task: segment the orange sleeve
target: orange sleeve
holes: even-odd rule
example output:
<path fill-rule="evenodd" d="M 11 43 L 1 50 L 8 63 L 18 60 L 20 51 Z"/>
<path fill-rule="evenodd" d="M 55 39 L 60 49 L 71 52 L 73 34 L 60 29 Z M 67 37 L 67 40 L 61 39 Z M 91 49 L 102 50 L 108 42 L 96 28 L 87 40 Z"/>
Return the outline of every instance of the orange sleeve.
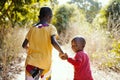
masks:
<path fill-rule="evenodd" d="M 56 27 L 52 25 L 51 32 L 51 36 L 54 35 L 56 36 L 56 39 L 58 39 L 58 35 Z"/>

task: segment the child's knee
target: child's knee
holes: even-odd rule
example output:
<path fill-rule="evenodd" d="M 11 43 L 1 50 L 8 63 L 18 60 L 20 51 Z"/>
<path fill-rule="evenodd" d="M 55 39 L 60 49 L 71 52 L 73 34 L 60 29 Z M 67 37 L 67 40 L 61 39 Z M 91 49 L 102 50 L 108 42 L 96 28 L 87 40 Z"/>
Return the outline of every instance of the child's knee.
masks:
<path fill-rule="evenodd" d="M 45 79 L 47 80 L 51 80 L 51 76 L 50 76 Z"/>

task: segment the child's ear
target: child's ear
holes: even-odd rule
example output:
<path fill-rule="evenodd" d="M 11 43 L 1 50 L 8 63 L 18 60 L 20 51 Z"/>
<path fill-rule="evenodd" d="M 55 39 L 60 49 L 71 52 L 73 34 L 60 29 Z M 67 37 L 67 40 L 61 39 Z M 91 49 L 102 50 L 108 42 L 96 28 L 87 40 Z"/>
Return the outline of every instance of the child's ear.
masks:
<path fill-rule="evenodd" d="M 82 47 L 84 48 L 86 46 L 83 45 Z"/>

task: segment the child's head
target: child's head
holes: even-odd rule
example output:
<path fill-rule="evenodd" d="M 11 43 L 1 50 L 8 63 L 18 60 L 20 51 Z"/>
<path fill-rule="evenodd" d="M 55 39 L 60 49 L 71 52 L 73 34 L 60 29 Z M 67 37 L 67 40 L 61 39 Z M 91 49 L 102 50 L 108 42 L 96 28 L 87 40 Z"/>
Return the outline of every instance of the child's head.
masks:
<path fill-rule="evenodd" d="M 47 7 L 42 7 L 40 10 L 39 15 L 40 16 L 38 16 L 40 20 L 46 20 L 49 24 L 51 21 L 52 15 L 52 11 L 51 8 Z"/>
<path fill-rule="evenodd" d="M 86 43 L 85 39 L 82 37 L 77 37 L 73 38 L 73 40 L 71 42 L 72 50 L 75 52 L 83 51 L 84 48 Z"/>

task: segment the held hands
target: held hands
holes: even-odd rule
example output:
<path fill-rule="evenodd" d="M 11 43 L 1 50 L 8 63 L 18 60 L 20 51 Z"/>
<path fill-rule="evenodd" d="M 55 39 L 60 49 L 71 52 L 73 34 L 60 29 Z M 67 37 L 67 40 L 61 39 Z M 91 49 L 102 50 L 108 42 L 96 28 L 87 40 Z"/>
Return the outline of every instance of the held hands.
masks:
<path fill-rule="evenodd" d="M 65 53 L 59 53 L 59 57 L 63 60 L 67 60 L 68 59 L 68 55 Z"/>

